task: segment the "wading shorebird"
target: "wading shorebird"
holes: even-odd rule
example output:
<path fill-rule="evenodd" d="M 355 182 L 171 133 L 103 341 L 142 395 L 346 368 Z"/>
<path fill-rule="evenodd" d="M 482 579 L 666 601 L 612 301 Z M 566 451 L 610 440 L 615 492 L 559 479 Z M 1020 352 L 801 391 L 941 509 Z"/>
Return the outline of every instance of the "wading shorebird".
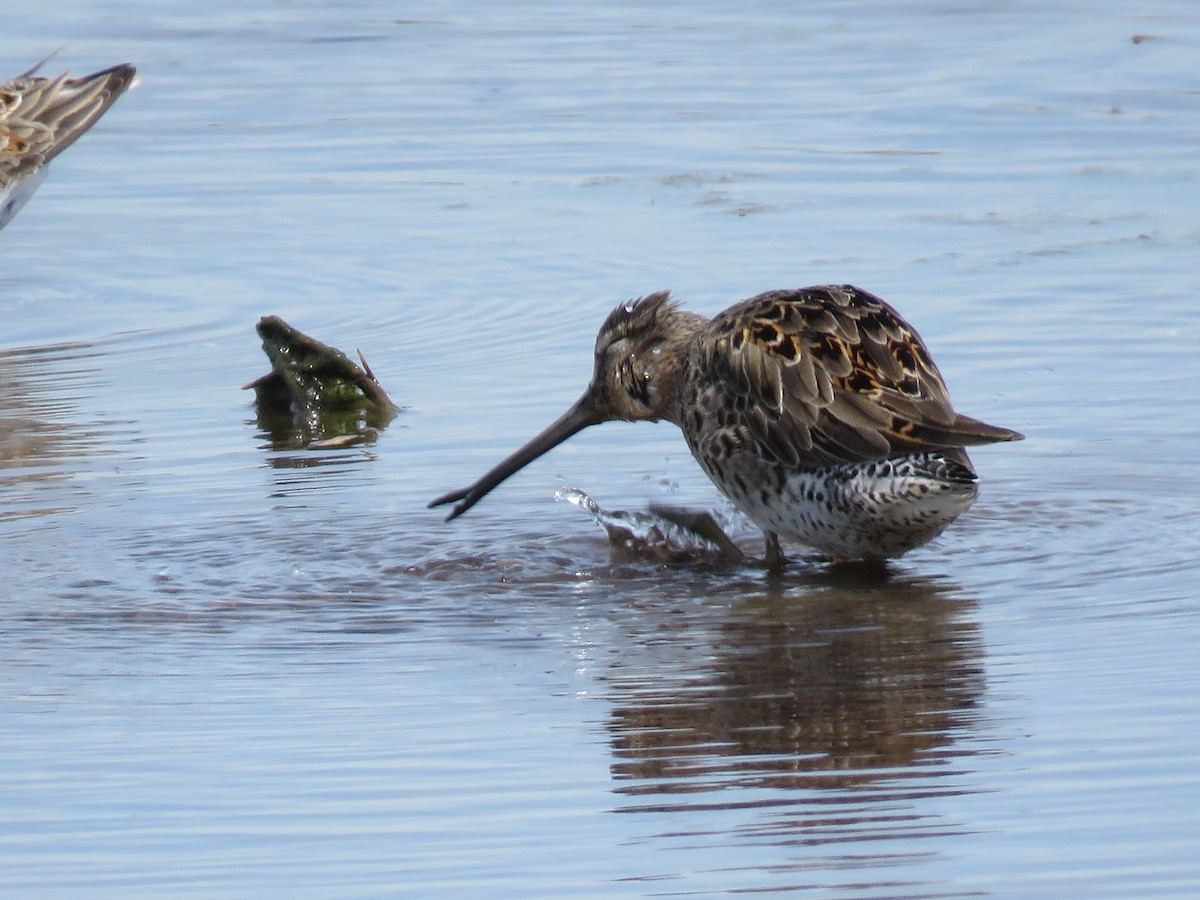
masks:
<path fill-rule="evenodd" d="M 130 64 L 119 65 L 79 78 L 67 78 L 67 72 L 52 78 L 35 75 L 43 62 L 0 85 L 0 229 L 10 221 L 32 195 L 45 177 L 46 165 L 87 131 L 133 83 L 137 70 Z"/>
<path fill-rule="evenodd" d="M 446 521 L 463 514 L 508 477 L 585 427 L 612 420 L 672 422 L 681 429 L 691 452 L 712 482 L 764 532 L 767 565 L 774 570 L 784 564 L 779 538 L 800 542 L 838 560 L 883 561 L 927 543 L 972 505 L 979 482 L 964 447 L 1020 439 L 1022 434 L 955 413 L 941 375 L 917 332 L 883 300 L 849 284 L 767 292 L 738 303 L 711 319 L 680 309 L 665 290 L 619 305 L 602 324 L 595 346 L 594 374 L 582 397 L 555 422 L 468 487 L 437 498 L 429 506 L 456 503 Z"/>

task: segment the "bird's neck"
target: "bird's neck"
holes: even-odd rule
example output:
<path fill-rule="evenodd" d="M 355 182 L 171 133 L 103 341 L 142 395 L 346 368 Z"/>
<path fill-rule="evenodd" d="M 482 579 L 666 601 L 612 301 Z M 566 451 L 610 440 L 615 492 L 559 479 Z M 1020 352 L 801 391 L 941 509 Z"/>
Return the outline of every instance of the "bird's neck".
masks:
<path fill-rule="evenodd" d="M 681 426 L 681 395 L 685 390 L 691 354 L 696 342 L 696 335 L 708 322 L 708 318 L 692 312 L 677 310 L 672 320 L 670 333 L 660 346 L 659 361 L 656 367 L 656 418 Z"/>

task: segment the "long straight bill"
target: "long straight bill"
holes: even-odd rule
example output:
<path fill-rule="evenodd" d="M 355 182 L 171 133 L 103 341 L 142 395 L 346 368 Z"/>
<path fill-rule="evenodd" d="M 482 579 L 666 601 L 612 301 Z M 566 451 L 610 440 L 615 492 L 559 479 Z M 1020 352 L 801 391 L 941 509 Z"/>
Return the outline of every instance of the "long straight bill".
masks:
<path fill-rule="evenodd" d="M 428 503 L 429 508 L 451 503 L 456 503 L 445 521 L 450 521 L 467 511 L 501 483 L 527 465 L 584 428 L 605 421 L 596 411 L 596 405 L 590 394 L 586 394 L 552 424 L 489 471 L 473 484 L 466 488 L 448 493 Z"/>

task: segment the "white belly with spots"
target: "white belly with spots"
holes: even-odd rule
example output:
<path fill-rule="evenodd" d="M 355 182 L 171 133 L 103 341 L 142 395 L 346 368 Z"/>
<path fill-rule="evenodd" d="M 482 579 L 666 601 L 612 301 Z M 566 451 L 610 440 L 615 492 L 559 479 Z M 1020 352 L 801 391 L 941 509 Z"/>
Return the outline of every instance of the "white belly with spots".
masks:
<path fill-rule="evenodd" d="M 895 557 L 928 542 L 971 506 L 977 496 L 978 485 L 969 469 L 947 461 L 939 454 L 920 454 L 909 457 L 788 474 L 778 491 L 750 490 L 743 493 L 736 485 L 718 485 L 760 528 L 778 534 L 781 538 L 803 543 L 832 556 L 855 559 L 879 559 Z"/>

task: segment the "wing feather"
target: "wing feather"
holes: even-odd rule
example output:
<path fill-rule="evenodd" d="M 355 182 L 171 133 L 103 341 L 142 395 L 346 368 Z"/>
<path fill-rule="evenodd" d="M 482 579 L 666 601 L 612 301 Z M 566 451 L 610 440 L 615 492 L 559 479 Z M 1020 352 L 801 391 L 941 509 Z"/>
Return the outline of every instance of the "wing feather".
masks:
<path fill-rule="evenodd" d="M 848 284 L 769 292 L 744 301 L 712 319 L 695 352 L 702 354 L 694 369 L 714 427 L 728 431 L 736 425 L 741 449 L 749 443 L 756 452 L 791 467 L 861 461 L 903 452 L 953 448 L 1020 438 L 1017 433 L 956 414 L 941 375 L 916 331 L 883 300 Z"/>

